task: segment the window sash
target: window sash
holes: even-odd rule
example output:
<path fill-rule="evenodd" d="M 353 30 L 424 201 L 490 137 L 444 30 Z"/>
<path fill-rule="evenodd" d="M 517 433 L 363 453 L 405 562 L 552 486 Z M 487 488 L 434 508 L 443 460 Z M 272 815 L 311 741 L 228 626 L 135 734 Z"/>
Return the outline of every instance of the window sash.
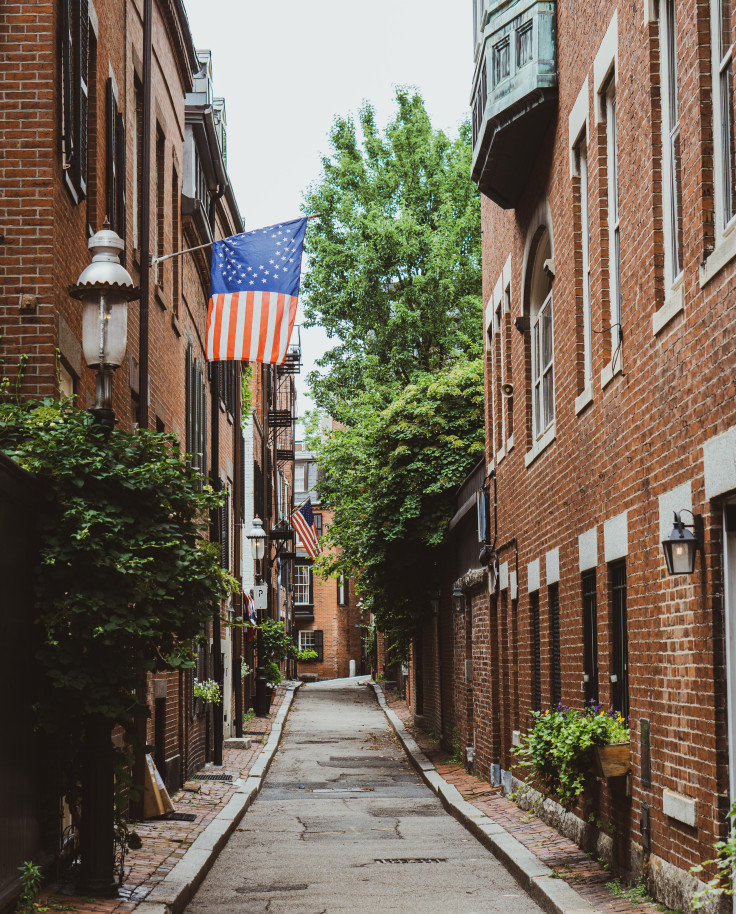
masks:
<path fill-rule="evenodd" d="M 298 564 L 294 566 L 294 579 L 293 583 L 294 589 L 294 599 L 295 605 L 312 605 L 311 588 L 311 570 L 310 565 Z"/>
<path fill-rule="evenodd" d="M 682 271 L 682 199 L 681 144 L 679 113 L 679 96 L 677 54 L 676 13 L 674 0 L 662 0 L 660 15 L 660 49 L 662 56 L 661 70 L 662 74 L 663 156 L 663 182 L 665 241 L 665 279 L 670 286 L 676 282 Z"/>
<path fill-rule="evenodd" d="M 619 210 L 618 166 L 617 107 L 615 89 L 612 83 L 606 97 L 607 170 L 608 182 L 608 222 L 609 244 L 609 281 L 611 308 L 611 322 L 612 346 L 614 351 L 618 344 L 621 319 L 621 289 Z"/>
<path fill-rule="evenodd" d="M 714 185 L 716 208 L 716 241 L 736 214 L 736 183 L 734 179 L 736 168 L 736 143 L 734 135 L 733 102 L 733 46 L 732 41 L 730 0 L 711 0 L 712 88 L 714 143 Z"/>
<path fill-rule="evenodd" d="M 532 353 L 534 400 L 534 417 L 536 437 L 540 437 L 551 424 L 554 419 L 554 370 L 553 366 L 554 354 L 552 316 L 552 293 L 550 292 L 536 316 L 532 332 Z"/>
<path fill-rule="evenodd" d="M 582 277 L 584 358 L 584 381 L 586 386 L 592 382 L 592 335 L 590 260 L 589 210 L 587 151 L 587 139 L 584 134 L 578 145 L 579 176 L 580 186 Z"/>

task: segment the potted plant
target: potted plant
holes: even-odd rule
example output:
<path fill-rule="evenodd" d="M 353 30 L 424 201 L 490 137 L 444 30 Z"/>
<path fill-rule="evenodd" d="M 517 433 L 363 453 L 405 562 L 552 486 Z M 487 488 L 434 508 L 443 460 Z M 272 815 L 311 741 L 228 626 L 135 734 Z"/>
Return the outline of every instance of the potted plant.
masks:
<path fill-rule="evenodd" d="M 594 761 L 602 767 L 597 770 L 609 772 L 601 775 L 607 777 L 625 774 L 628 769 L 629 729 L 627 723 L 620 713 L 614 711 L 606 712 L 598 705 L 591 705 L 582 710 L 560 706 L 556 708 L 532 713 L 532 725 L 519 746 L 514 751 L 523 766 L 530 767 L 541 790 L 549 796 L 554 796 L 564 807 L 571 808 L 584 791 Z M 597 752 L 602 750 L 599 763 Z"/>

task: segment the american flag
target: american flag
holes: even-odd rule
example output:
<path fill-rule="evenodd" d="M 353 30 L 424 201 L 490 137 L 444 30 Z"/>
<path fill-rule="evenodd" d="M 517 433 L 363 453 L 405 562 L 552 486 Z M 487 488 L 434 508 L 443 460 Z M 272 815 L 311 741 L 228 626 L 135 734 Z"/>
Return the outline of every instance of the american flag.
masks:
<path fill-rule="evenodd" d="M 209 361 L 227 360 L 280 364 L 284 361 L 295 320 L 300 282 L 302 252 L 307 218 L 302 218 L 230 237 L 213 243 L 210 296 L 207 323 L 207 357 Z"/>
<path fill-rule="evenodd" d="M 318 539 L 310 497 L 291 515 L 291 522 L 299 537 L 305 550 L 311 558 L 315 558 L 317 554 L 321 552 Z"/>

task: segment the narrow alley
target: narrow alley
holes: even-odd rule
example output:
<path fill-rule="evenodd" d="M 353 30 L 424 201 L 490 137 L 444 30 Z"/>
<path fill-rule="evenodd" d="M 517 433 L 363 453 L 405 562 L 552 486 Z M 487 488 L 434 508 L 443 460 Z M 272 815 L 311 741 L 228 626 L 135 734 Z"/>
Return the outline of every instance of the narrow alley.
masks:
<path fill-rule="evenodd" d="M 261 793 L 241 822 L 187 910 L 188 914 L 234 911 L 244 914 L 325 914 L 426 911 L 471 914 L 475 912 L 537 912 L 541 910 L 487 850 L 450 816 L 413 770 L 370 691 L 359 679 L 305 685 L 298 693 L 282 741 Z"/>

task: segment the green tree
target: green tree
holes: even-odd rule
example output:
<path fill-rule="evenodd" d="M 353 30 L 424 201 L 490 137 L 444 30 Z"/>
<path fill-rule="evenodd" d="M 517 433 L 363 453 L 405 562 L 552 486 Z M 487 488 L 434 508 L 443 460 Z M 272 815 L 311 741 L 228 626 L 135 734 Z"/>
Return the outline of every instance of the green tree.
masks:
<path fill-rule="evenodd" d="M 87 715 L 103 715 L 113 725 L 130 723 L 139 676 L 147 671 L 192 667 L 192 641 L 233 582 L 220 567 L 218 551 L 204 540 L 210 512 L 221 500 L 182 459 L 176 437 L 142 430 L 135 434 L 105 430 L 86 412 L 74 408 L 72 400 L 0 404 L 0 449 L 37 477 L 46 499 L 38 526 L 38 559 L 34 577 L 38 633 L 37 661 L 44 677 L 36 701 L 37 723 L 45 732 L 54 734 L 53 746 L 71 788 L 78 775 L 77 754 Z"/>
<path fill-rule="evenodd" d="M 320 487 L 323 500 L 334 507 L 334 518 L 326 533 L 324 553 L 317 565 L 325 573 L 341 572 L 356 578 L 365 605 L 375 613 L 377 628 L 385 633 L 397 656 L 405 656 L 419 619 L 439 583 L 435 564 L 454 510 L 456 487 L 484 452 L 482 362 L 463 360 L 435 375 L 424 373 L 381 410 L 368 394 L 353 403 L 349 425 L 316 444 L 324 477 Z"/>
<path fill-rule="evenodd" d="M 374 386 L 383 391 L 385 403 L 419 374 L 443 369 L 459 357 L 481 355 L 481 266 L 479 194 L 470 179 L 471 129 L 466 121 L 454 140 L 433 129 L 421 97 L 405 89 L 397 90 L 397 113 L 382 135 L 377 128 L 374 109 L 368 103 L 359 111 L 359 132 L 352 118 L 336 118 L 330 135 L 332 154 L 323 159 L 323 176 L 306 194 L 304 212 L 321 213 L 306 233 L 310 268 L 302 284 L 307 325 L 321 324 L 337 343 L 317 364 L 325 371 L 312 373 L 309 378 L 315 402 L 341 423 L 350 421 L 349 401 Z"/>

